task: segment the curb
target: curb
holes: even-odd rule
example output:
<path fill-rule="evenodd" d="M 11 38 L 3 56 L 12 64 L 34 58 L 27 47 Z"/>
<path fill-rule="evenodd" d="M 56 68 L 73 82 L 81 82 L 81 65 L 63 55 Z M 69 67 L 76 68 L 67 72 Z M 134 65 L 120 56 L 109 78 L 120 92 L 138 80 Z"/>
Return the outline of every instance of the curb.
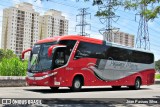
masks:
<path fill-rule="evenodd" d="M 0 87 L 23 87 L 27 86 L 25 78 L 27 77 L 24 76 L 0 76 Z M 156 79 L 155 82 L 155 84 L 160 84 L 160 79 Z"/>
<path fill-rule="evenodd" d="M 160 79 L 156 79 L 155 82 L 155 84 L 160 84 Z"/>
<path fill-rule="evenodd" d="M 25 78 L 27 77 L 24 76 L 0 76 L 0 87 L 22 87 L 27 86 Z"/>

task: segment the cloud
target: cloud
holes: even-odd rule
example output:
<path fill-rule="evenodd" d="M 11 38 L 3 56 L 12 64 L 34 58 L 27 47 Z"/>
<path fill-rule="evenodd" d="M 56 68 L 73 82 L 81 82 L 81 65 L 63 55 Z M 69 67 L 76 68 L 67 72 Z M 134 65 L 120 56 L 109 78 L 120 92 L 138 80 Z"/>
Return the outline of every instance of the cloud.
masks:
<path fill-rule="evenodd" d="M 18 4 L 22 2 L 27 2 L 32 4 L 34 9 L 36 10 L 34 11 L 41 13 L 39 14 L 44 14 L 45 10 L 44 12 L 44 7 L 41 0 L 12 0 L 13 5 Z"/>
<path fill-rule="evenodd" d="M 64 12 L 62 12 L 62 16 L 65 16 L 65 20 L 66 19 L 69 21 L 68 26 L 68 34 L 71 35 L 75 35 L 79 33 L 79 29 L 78 26 L 76 31 L 75 32 L 75 27 L 78 22 L 76 22 L 75 16 L 74 18 L 72 14 L 72 16 Z"/>
<path fill-rule="evenodd" d="M 44 14 L 45 10 L 41 0 L 35 0 L 37 1 L 32 0 L 28 0 L 26 1 L 32 4 L 33 4 L 33 9 L 34 7 L 35 11 L 40 13 L 41 15 Z"/>
<path fill-rule="evenodd" d="M 12 0 L 13 3 L 19 3 L 21 1 L 19 0 Z"/>

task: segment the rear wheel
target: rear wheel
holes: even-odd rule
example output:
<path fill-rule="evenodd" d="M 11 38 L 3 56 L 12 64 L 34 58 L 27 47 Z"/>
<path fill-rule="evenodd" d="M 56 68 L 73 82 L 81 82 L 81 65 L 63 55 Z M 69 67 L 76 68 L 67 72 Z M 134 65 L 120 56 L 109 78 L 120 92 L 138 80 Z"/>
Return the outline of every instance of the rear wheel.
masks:
<path fill-rule="evenodd" d="M 79 77 L 75 77 L 77 78 L 74 78 L 71 89 L 73 91 L 80 91 L 82 86 L 82 81 Z"/>
<path fill-rule="evenodd" d="M 59 87 L 51 87 L 49 88 L 53 91 L 58 91 Z"/>
<path fill-rule="evenodd" d="M 140 89 L 141 83 L 141 79 L 140 78 L 136 78 L 134 86 L 129 86 L 130 90 L 131 89 L 137 90 Z"/>
<path fill-rule="evenodd" d="M 122 87 L 120 86 L 112 86 L 113 89 L 120 89 Z"/>

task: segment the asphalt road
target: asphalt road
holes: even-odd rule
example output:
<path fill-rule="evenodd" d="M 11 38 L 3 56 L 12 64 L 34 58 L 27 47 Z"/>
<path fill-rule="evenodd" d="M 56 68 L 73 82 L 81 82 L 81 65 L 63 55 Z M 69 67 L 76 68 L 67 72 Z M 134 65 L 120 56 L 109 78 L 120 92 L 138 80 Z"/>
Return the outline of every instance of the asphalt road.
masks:
<path fill-rule="evenodd" d="M 111 99 L 112 98 L 125 98 L 121 100 L 126 101 L 128 100 L 124 100 L 124 99 L 129 98 L 137 99 L 146 98 L 155 98 L 159 99 L 158 103 L 159 101 L 160 103 L 160 85 L 156 84 L 158 85 L 144 86 L 142 86 L 140 90 L 131 90 L 125 87 L 120 88 L 122 89 L 116 90 L 115 90 L 110 87 L 84 87 L 81 92 L 72 92 L 68 89 L 70 88 L 60 88 L 58 92 L 54 92 L 49 89 L 51 88 L 45 87 L 1 87 L 0 90 L 0 98 L 40 98 L 45 99 L 45 102 L 47 102 L 47 105 L 42 105 L 45 106 L 51 106 L 49 102 L 53 102 L 53 100 L 50 98 L 55 98 L 54 103 L 66 103 L 66 100 L 67 102 L 76 103 L 83 103 L 83 105 L 86 104 L 96 102 L 102 104 L 102 106 L 98 105 L 100 107 L 104 107 L 103 104 L 103 100 L 105 100 L 105 98 L 111 98 L 106 101 L 108 101 L 107 104 L 112 107 L 116 107 L 112 104 L 122 99 Z M 146 107 L 150 106 L 159 107 L 160 105 L 160 104 L 140 104 L 140 106 L 141 107 Z M 135 105 L 134 106 L 129 105 L 129 107 L 139 107 L 139 106 Z M 128 105 L 125 104 L 121 105 L 120 106 L 124 107 Z M 92 98 L 87 100 L 83 98 Z M 99 101 L 96 100 L 100 98 L 102 99 Z M 76 102 L 80 100 L 82 102 Z M 65 98 L 68 98 L 67 101 Z M 117 103 L 116 105 L 117 107 L 118 105 Z M 93 105 L 90 106 L 93 107 Z M 82 107 L 80 106 L 79 106 L 77 107 Z M 75 106 L 74 104 L 73 107 Z M 87 107 L 89 106 L 88 104 Z M 94 97 L 94 101 L 93 99 Z"/>
<path fill-rule="evenodd" d="M 142 86 L 140 90 L 131 90 L 126 87 L 122 87 L 121 89 L 117 90 L 112 89 L 111 87 L 84 87 L 81 92 L 72 92 L 68 89 L 70 88 L 60 88 L 58 92 L 55 92 L 51 91 L 49 87 L 12 87 L 0 87 L 0 98 L 155 98 L 159 97 L 160 99 L 160 85 L 158 84 L 156 85 L 146 86 Z"/>

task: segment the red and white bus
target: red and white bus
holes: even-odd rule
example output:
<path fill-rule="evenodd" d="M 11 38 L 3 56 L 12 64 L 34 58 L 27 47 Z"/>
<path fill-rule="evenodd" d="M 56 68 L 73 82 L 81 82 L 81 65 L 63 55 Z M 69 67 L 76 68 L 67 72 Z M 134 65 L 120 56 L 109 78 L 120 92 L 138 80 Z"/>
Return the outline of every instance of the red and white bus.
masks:
<path fill-rule="evenodd" d="M 82 86 L 111 86 L 114 88 L 119 88 L 122 86 L 127 86 L 132 89 L 139 89 L 141 85 L 150 85 L 154 84 L 155 69 L 154 58 L 153 53 L 149 52 L 126 47 L 105 42 L 106 41 L 80 36 L 73 35 L 71 36 L 61 36 L 39 40 L 33 47 L 22 52 L 22 59 L 24 59 L 24 54 L 29 51 L 31 51 L 29 60 L 28 69 L 26 80 L 28 85 L 35 86 L 49 86 L 52 90 L 56 90 L 60 87 L 70 87 L 74 91 L 80 91 Z"/>

